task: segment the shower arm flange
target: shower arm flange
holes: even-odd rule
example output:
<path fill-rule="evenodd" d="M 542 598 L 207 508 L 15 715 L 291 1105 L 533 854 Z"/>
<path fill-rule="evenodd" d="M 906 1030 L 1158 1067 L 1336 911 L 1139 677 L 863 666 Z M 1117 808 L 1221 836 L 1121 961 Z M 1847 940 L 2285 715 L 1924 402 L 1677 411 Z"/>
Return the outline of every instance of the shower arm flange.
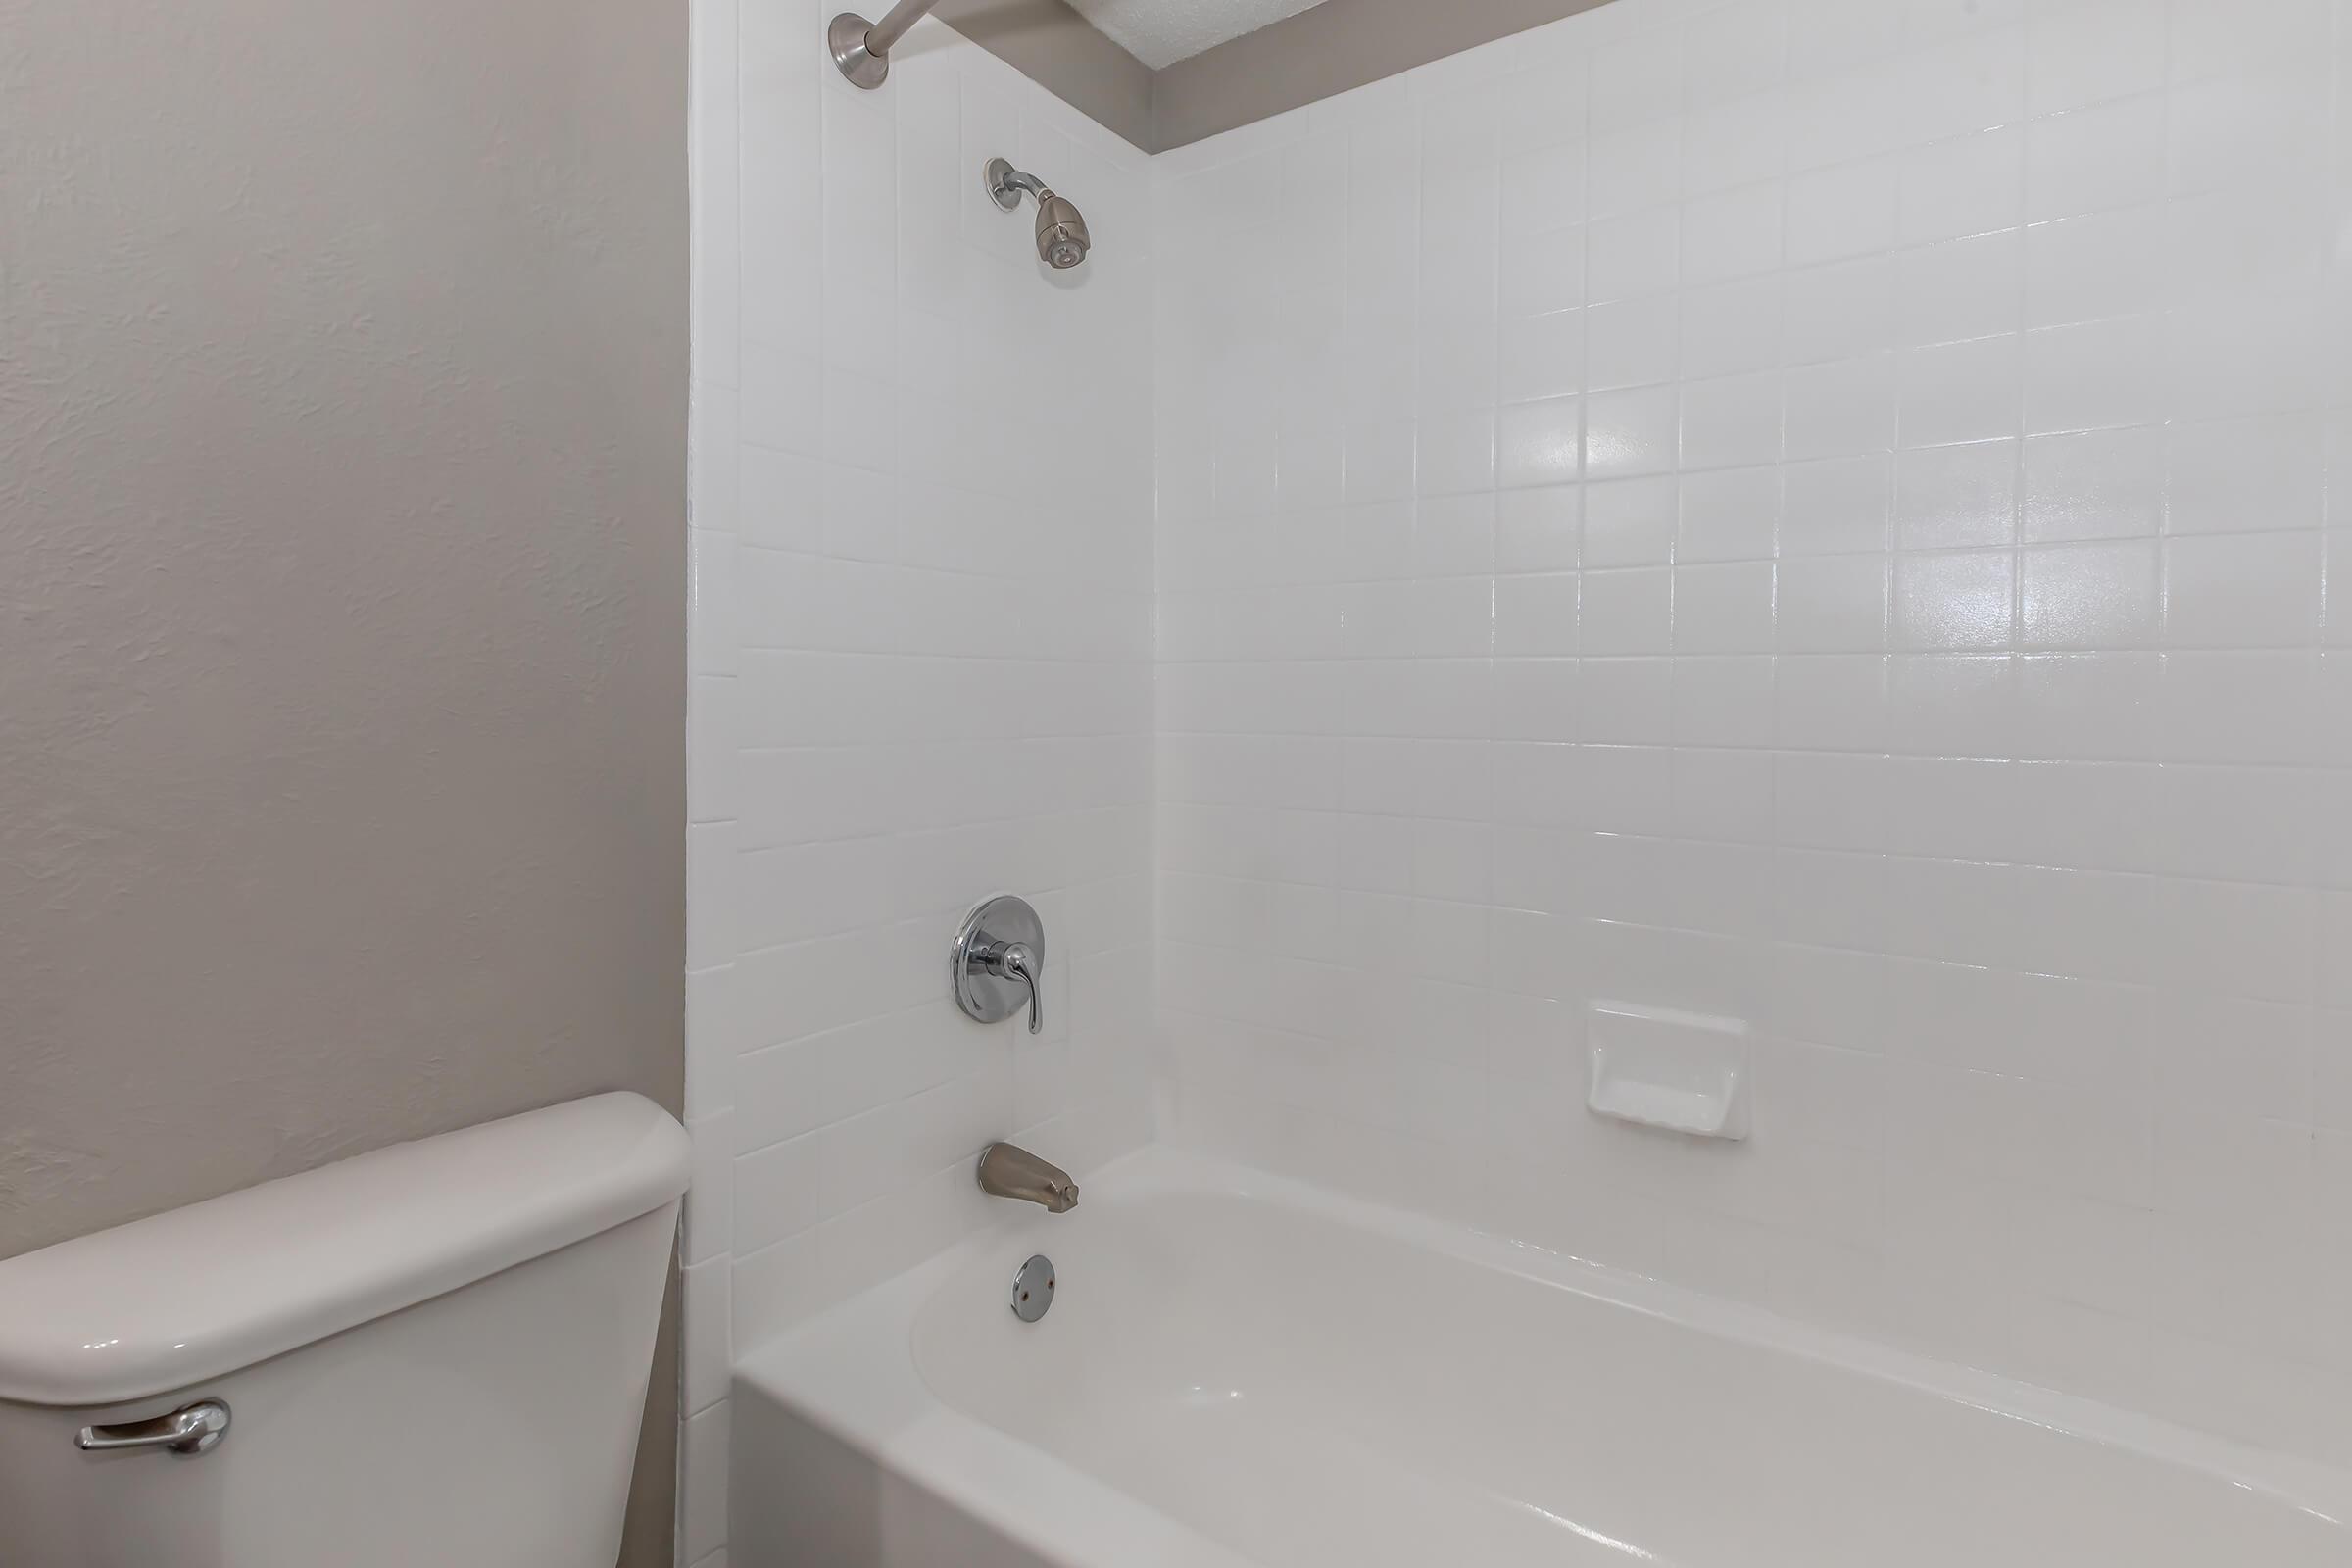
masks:
<path fill-rule="evenodd" d="M 1021 193 L 1025 192 L 1042 205 L 1053 197 L 1053 191 L 1035 176 L 1015 169 L 1005 158 L 996 156 L 984 168 L 984 180 L 989 194 L 998 206 L 1008 212 L 1018 207 Z"/>
<path fill-rule="evenodd" d="M 828 25 L 827 45 L 838 70 L 856 86 L 868 90 L 879 88 L 888 77 L 890 50 L 939 0 L 899 0 L 878 23 L 869 23 L 858 13 L 846 12 L 836 15 Z"/>

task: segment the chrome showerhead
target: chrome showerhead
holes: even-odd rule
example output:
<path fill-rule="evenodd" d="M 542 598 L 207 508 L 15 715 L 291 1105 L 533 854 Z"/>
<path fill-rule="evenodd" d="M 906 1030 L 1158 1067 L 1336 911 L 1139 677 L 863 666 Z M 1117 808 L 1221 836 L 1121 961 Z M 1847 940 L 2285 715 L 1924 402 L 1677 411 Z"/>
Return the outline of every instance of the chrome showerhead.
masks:
<path fill-rule="evenodd" d="M 1038 208 L 1035 234 L 1039 258 L 1056 270 L 1077 267 L 1091 250 L 1091 235 L 1083 218 L 1074 204 L 1051 190 L 1033 175 L 1015 170 L 1006 159 L 992 158 L 983 172 L 989 194 L 1002 209 L 1015 210 L 1024 191 L 1034 198 Z"/>
<path fill-rule="evenodd" d="M 1054 269 L 1062 270 L 1074 267 L 1084 260 L 1091 246 L 1091 237 L 1085 221 L 1076 207 L 1066 199 L 1049 192 L 1040 200 L 1036 227 L 1036 238 L 1040 256 Z"/>

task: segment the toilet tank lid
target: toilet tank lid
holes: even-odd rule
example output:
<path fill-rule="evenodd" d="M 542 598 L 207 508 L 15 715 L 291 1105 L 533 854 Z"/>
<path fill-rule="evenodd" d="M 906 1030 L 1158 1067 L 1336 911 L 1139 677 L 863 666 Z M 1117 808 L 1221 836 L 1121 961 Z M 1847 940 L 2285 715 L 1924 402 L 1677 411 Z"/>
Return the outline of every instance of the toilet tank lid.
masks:
<path fill-rule="evenodd" d="M 685 1191 L 690 1163 L 688 1135 L 662 1108 L 636 1094 L 611 1093 L 388 1148 L 0 1261 L 0 1401 L 75 1407 L 146 1397 L 243 1368 L 471 1283 L 663 1207 Z"/>

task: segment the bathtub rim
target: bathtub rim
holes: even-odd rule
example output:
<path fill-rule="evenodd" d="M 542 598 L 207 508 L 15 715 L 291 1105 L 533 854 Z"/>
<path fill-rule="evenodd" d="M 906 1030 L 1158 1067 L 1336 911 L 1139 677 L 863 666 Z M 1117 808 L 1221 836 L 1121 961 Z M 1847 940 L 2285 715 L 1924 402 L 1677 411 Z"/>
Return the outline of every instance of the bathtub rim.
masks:
<path fill-rule="evenodd" d="M 912 1343 L 916 1319 L 943 1285 L 969 1266 L 1052 1237 L 1052 1220 L 1009 1203 L 1004 1218 L 897 1276 L 738 1352 L 731 1380 L 738 1397 L 765 1398 L 858 1450 L 898 1478 L 932 1491 L 1059 1568 L 1096 1568 L 1102 1560 L 1150 1568 L 1257 1568 L 1250 1560 L 1024 1440 L 947 1404 L 921 1376 Z M 1138 1198 L 1208 1196 L 1266 1202 L 1323 1222 L 1385 1237 L 1463 1264 L 1528 1279 L 1716 1338 L 1848 1372 L 2229 1483 L 2352 1531 L 2352 1471 L 1919 1353 L 1839 1330 L 1170 1145 L 1152 1144 L 1109 1162 L 1085 1178 L 1087 1213 Z"/>

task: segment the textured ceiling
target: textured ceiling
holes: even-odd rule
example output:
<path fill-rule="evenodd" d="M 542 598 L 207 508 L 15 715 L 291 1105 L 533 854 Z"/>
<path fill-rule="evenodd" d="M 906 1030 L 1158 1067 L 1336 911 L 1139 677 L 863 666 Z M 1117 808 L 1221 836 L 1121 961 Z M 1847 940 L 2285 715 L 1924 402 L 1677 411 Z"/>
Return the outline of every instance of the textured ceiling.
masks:
<path fill-rule="evenodd" d="M 1070 0 L 1071 5 L 1099 29 L 1149 66 L 1157 69 L 1190 57 L 1214 45 L 1310 8 L 1317 0 Z"/>

